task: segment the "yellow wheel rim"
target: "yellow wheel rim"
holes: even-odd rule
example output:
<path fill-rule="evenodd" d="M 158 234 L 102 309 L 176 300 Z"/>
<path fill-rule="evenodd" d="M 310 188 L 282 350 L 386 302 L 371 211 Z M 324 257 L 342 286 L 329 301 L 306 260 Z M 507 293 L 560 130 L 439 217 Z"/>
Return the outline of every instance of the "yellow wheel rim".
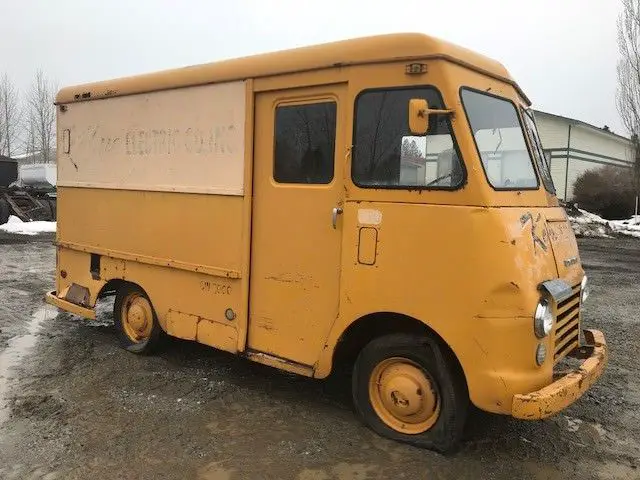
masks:
<path fill-rule="evenodd" d="M 128 295 L 123 302 L 121 312 L 122 326 L 125 334 L 133 343 L 140 343 L 145 341 L 150 337 L 153 325 L 153 311 L 150 303 L 141 293 L 135 292 Z"/>
<path fill-rule="evenodd" d="M 415 362 L 405 358 L 395 357 L 384 360 L 375 367 L 370 377 L 369 384 L 369 395 L 371 404 L 379 418 L 389 427 L 401 433 L 408 434 L 420 434 L 430 429 L 438 419 L 440 411 L 440 400 L 432 381 L 423 369 Z"/>

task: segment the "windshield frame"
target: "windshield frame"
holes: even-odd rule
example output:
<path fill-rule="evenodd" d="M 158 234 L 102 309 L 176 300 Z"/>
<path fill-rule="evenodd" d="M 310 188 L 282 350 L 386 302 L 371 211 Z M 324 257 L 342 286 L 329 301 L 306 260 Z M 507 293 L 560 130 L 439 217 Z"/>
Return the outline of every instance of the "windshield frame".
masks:
<path fill-rule="evenodd" d="M 526 108 L 521 105 L 520 108 L 521 114 L 524 120 L 525 128 L 525 135 L 531 145 L 531 148 L 537 152 L 537 156 L 534 152 L 534 161 L 543 185 L 546 191 L 553 195 L 557 194 L 551 171 L 551 164 L 547 160 L 537 126 L 532 108 Z M 531 131 L 527 125 L 527 118 L 532 123 Z M 548 178 L 542 170 L 543 168 L 548 174 Z"/>
<path fill-rule="evenodd" d="M 536 161 L 534 160 L 532 151 L 519 109 L 519 106 L 510 98 L 468 86 L 462 86 L 459 90 L 459 97 L 466 119 L 468 126 L 468 132 L 473 140 L 475 147 L 478 160 L 483 170 L 487 184 L 495 191 L 536 191 L 540 189 L 540 175 L 536 167 Z M 474 134 L 471 124 L 471 120 L 464 101 L 463 96 L 463 91 L 468 91 L 507 102 L 513 107 L 517 118 L 531 165 L 536 184 L 535 186 L 525 187 L 498 187 L 494 186 L 489 177 L 488 171 L 485 167 L 477 140 Z"/>

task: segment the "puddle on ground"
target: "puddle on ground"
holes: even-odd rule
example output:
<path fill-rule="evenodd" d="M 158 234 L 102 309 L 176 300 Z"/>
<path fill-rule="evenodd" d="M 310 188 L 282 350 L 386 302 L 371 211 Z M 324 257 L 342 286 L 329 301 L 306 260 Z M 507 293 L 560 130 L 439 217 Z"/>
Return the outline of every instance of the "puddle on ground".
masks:
<path fill-rule="evenodd" d="M 229 480 L 232 478 L 233 470 L 224 468 L 219 465 L 225 462 L 213 462 L 201 469 L 199 473 L 198 478 L 202 480 Z"/>
<path fill-rule="evenodd" d="M 114 325 L 113 318 L 98 317 L 98 318 L 92 320 L 90 319 L 82 319 L 82 326 L 91 327 L 113 327 Z"/>
<path fill-rule="evenodd" d="M 540 462 L 526 461 L 523 466 L 527 472 L 527 475 L 523 477 L 533 480 L 565 480 L 567 476 L 557 469 L 555 465 L 547 464 Z"/>
<path fill-rule="evenodd" d="M 572 417 L 564 415 L 564 419 L 567 421 L 565 427 L 568 432 L 574 433 L 579 437 L 593 442 L 597 442 L 608 436 L 608 432 L 601 424 L 592 422 L 586 422 L 579 418 Z"/>
<path fill-rule="evenodd" d="M 329 480 L 330 477 L 328 475 L 325 471 L 316 469 L 305 469 L 300 472 L 298 476 L 298 480 Z"/>
<path fill-rule="evenodd" d="M 114 301 L 113 297 L 108 299 L 99 301 L 95 307 L 96 313 L 96 317 L 94 320 L 84 319 L 83 321 L 83 325 L 93 327 L 110 327 L 114 325 L 113 312 Z"/>
<path fill-rule="evenodd" d="M 578 418 L 567 416 L 562 416 L 565 422 L 564 427 L 569 432 L 573 434 L 569 440 L 580 446 L 584 447 L 597 444 L 602 441 L 606 441 L 615 446 L 615 450 L 618 455 L 627 455 L 631 458 L 640 458 L 640 443 L 631 436 L 628 431 L 617 432 L 605 429 L 601 424 L 593 422 L 584 421 Z M 640 475 L 636 476 L 640 479 Z"/>
<path fill-rule="evenodd" d="M 37 341 L 37 335 L 42 326 L 45 321 L 55 318 L 58 313 L 56 308 L 48 305 L 44 305 L 37 310 L 32 316 L 27 325 L 27 333 L 10 339 L 6 349 L 0 353 L 0 426 L 9 418 L 9 407 L 7 404 L 7 397 L 11 376 L 11 372 L 31 350 L 35 345 Z"/>
<path fill-rule="evenodd" d="M 334 466 L 332 470 L 333 472 L 339 480 L 366 480 L 370 478 L 370 474 L 373 475 L 378 469 L 375 465 L 355 464 L 351 464 L 343 462 Z"/>
<path fill-rule="evenodd" d="M 640 470 L 636 467 L 615 462 L 609 461 L 601 465 L 598 469 L 598 477 L 604 480 L 624 480 L 636 478 L 640 478 Z"/>

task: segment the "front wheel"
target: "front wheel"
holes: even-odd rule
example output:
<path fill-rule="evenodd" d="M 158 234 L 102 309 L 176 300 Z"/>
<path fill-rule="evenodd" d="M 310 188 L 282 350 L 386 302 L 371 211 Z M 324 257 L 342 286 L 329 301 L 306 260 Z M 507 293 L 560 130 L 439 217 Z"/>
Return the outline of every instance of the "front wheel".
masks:
<path fill-rule="evenodd" d="M 163 332 L 159 324 L 153 307 L 148 297 L 144 291 L 135 285 L 125 284 L 118 290 L 114 304 L 114 321 L 120 341 L 125 349 L 133 353 L 142 354 L 151 353 L 159 347 L 163 338 Z"/>
<path fill-rule="evenodd" d="M 352 383 L 353 397 L 356 410 L 365 423 L 375 432 L 387 438 L 444 453 L 452 450 L 461 439 L 469 402 L 466 384 L 450 356 L 436 341 L 430 338 L 404 334 L 392 334 L 375 339 L 363 348 L 355 363 Z"/>

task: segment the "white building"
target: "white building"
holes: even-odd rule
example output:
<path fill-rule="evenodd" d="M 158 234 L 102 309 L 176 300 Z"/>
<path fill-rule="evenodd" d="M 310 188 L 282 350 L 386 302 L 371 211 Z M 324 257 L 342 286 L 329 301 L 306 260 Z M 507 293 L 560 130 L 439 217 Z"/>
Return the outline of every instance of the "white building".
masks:
<path fill-rule="evenodd" d="M 571 200 L 573 196 L 573 186 L 579 175 L 588 170 L 596 169 L 606 165 L 613 165 L 622 168 L 631 168 L 633 164 L 632 144 L 629 138 L 613 133 L 606 127 L 600 128 L 582 121 L 541 111 L 535 111 L 535 117 L 544 150 L 550 162 L 553 181 L 559 198 Z"/>
<path fill-rule="evenodd" d="M 606 127 L 600 128 L 579 120 L 535 110 L 535 118 L 545 153 L 550 163 L 552 176 L 558 198 L 572 200 L 575 181 L 582 173 L 608 165 L 629 169 L 633 166 L 633 157 L 632 144 L 629 138 L 613 133 Z M 441 170 L 449 171 L 451 167 L 450 160 L 443 165 L 441 155 L 452 148 L 452 141 L 449 134 L 423 137 L 404 137 L 405 141 L 414 142 L 415 158 L 408 158 L 403 149 L 401 164 L 401 183 L 406 184 L 423 185 L 441 176 Z M 521 128 L 503 128 L 497 133 L 491 130 L 483 130 L 475 134 L 477 139 L 482 139 L 481 144 L 485 146 L 500 146 L 500 155 L 492 155 L 493 147 L 483 154 L 483 162 L 490 178 L 499 179 L 506 175 L 512 180 L 522 174 L 517 169 L 523 167 L 521 162 L 503 162 L 503 154 L 517 152 L 523 149 L 523 140 Z M 514 165 L 516 171 L 506 171 L 505 166 Z M 446 182 L 439 185 L 446 186 Z"/>

